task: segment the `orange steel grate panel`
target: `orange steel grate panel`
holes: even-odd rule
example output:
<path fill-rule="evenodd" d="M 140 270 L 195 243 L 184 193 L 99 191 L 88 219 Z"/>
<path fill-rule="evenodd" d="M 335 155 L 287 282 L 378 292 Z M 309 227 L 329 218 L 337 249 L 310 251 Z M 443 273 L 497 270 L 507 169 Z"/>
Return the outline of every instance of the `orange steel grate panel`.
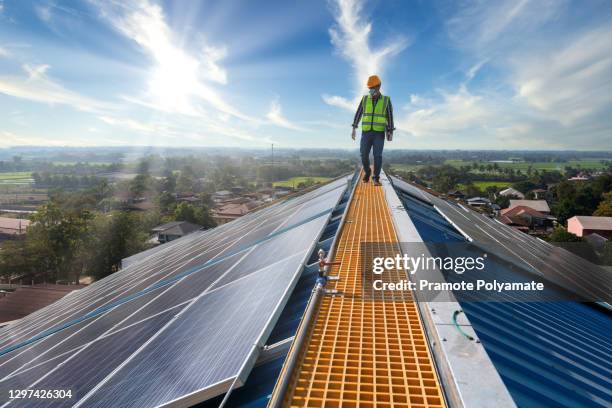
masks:
<path fill-rule="evenodd" d="M 382 188 L 360 182 L 355 191 L 338 244 L 335 259 L 341 265 L 333 267 L 330 274 L 340 276 L 340 280 L 329 282 L 327 288 L 337 288 L 344 296 L 324 296 L 307 343 L 302 351 L 301 364 L 293 375 L 294 381 L 285 401 L 292 407 L 443 407 L 445 403 L 416 306 L 408 292 L 384 294 L 374 299 L 362 297 L 361 242 L 382 243 L 378 251 L 374 243 L 375 256 L 385 256 L 397 239 Z M 385 280 L 399 281 L 399 272 L 391 273 Z"/>

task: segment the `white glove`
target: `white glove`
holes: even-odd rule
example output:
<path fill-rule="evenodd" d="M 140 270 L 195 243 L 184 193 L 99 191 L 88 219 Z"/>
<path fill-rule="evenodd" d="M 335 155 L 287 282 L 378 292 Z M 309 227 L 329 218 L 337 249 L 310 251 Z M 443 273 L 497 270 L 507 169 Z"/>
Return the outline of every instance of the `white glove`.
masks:
<path fill-rule="evenodd" d="M 351 136 L 352 140 L 355 140 L 356 138 L 356 130 L 354 127 L 352 130 Z"/>

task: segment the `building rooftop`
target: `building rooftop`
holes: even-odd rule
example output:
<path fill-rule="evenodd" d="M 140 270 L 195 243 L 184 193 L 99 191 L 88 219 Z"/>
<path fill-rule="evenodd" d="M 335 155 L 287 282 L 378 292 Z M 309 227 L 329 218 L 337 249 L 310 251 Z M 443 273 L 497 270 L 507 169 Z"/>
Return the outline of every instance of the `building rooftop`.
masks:
<path fill-rule="evenodd" d="M 524 194 L 521 192 L 515 189 L 510 187 L 500 191 L 499 193 L 500 195 L 509 196 L 515 196 L 519 198 L 524 198 Z"/>
<path fill-rule="evenodd" d="M 510 199 L 510 203 L 508 208 L 511 209 L 518 206 L 524 206 L 529 207 L 535 210 L 540 212 L 549 213 L 550 209 L 546 200 L 524 200 Z"/>
<path fill-rule="evenodd" d="M 161 225 L 156 227 L 151 230 L 152 232 L 161 233 L 168 235 L 175 235 L 180 236 L 185 235 L 203 228 L 199 225 L 185 221 L 173 221 Z"/>
<path fill-rule="evenodd" d="M 554 218 L 549 215 L 536 210 L 531 207 L 523 205 L 516 205 L 518 206 L 511 207 L 501 210 L 501 214 L 509 217 L 513 216 L 528 215 L 532 217 L 540 218 L 545 219 L 550 219 Z"/>
<path fill-rule="evenodd" d="M 612 230 L 612 217 L 587 216 L 575 216 L 570 219 L 575 220 L 582 225 L 583 229 L 592 230 Z"/>
<path fill-rule="evenodd" d="M 12 218 L 4 217 L 0 217 L 0 234 L 11 235 L 18 235 L 24 233 L 29 225 L 31 224 L 31 221 L 26 219 Z"/>

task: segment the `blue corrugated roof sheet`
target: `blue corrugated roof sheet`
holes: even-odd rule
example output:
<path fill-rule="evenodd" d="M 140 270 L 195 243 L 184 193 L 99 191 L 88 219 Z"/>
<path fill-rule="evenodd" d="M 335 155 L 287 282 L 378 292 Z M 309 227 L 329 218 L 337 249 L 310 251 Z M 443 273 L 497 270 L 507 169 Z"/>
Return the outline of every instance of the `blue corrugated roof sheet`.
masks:
<path fill-rule="evenodd" d="M 609 312 L 595 305 L 564 301 L 554 302 L 522 302 L 517 298 L 502 302 L 460 302 L 463 309 L 513 398 L 519 407 L 612 407 L 612 317 Z M 440 215 L 432 205 L 407 192 L 398 189 L 399 194 L 419 233 L 425 242 L 447 242 L 463 240 L 462 236 Z M 520 281 L 528 279 L 514 268 L 507 268 L 498 258 L 496 267 L 492 268 L 502 281 Z"/>

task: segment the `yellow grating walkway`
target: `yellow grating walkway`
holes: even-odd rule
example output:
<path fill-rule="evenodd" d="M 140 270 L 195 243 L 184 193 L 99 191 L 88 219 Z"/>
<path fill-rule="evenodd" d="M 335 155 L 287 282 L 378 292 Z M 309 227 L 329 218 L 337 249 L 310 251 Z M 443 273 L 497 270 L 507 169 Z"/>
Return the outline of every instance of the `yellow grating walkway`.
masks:
<path fill-rule="evenodd" d="M 331 275 L 340 275 L 340 281 L 328 283 L 327 288 L 337 288 L 344 296 L 324 296 L 308 341 L 304 347 L 299 372 L 294 373 L 294 382 L 286 397 L 292 407 L 436 407 L 444 407 L 444 401 L 415 303 L 407 292 L 396 294 L 385 294 L 374 300 L 363 298 L 360 253 L 361 242 L 388 243 L 381 245 L 380 252 L 395 252 L 390 250 L 397 239 L 382 188 L 360 182 L 355 191 L 338 244 L 335 261 L 342 263 L 331 270 Z M 399 271 L 397 276 L 388 276 L 388 280 L 399 281 Z"/>

